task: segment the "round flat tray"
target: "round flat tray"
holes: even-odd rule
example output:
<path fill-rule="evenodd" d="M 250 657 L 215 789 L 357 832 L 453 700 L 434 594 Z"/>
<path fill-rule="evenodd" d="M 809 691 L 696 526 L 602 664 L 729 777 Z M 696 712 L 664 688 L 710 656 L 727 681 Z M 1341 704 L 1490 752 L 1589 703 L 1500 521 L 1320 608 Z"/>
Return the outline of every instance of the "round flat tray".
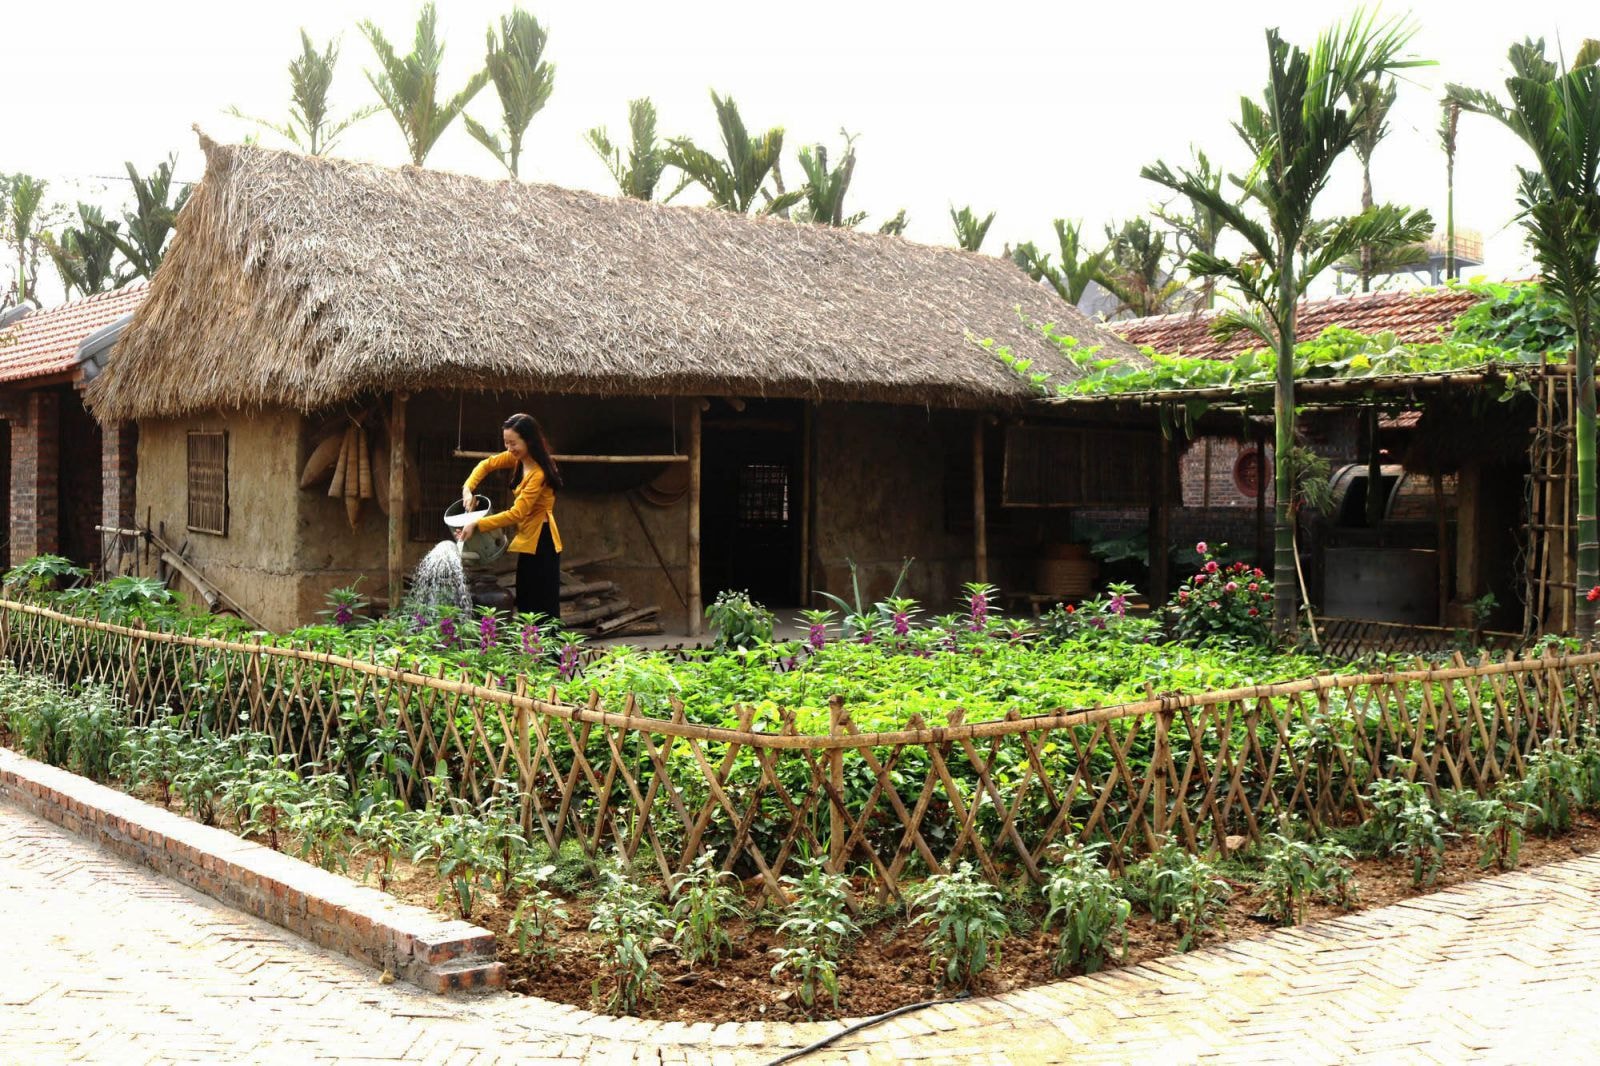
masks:
<path fill-rule="evenodd" d="M 460 500 L 454 501 L 447 509 L 444 514 L 444 523 L 451 528 L 460 528 L 480 520 L 489 514 L 491 509 L 491 504 L 487 497 L 480 495 L 475 498 L 475 502 L 481 501 L 481 508 L 470 511 L 465 511 Z"/>

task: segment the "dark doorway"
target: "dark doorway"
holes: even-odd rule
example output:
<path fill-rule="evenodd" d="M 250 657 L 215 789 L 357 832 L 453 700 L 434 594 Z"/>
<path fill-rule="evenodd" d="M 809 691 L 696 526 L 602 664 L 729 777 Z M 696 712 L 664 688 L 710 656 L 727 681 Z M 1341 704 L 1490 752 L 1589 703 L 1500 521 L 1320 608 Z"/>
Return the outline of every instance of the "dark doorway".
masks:
<path fill-rule="evenodd" d="M 758 603 L 786 607 L 800 603 L 801 535 L 805 493 L 801 483 L 804 436 L 804 406 L 799 401 L 749 401 L 738 411 L 725 400 L 715 400 L 703 417 L 702 478 L 702 594 L 707 604 L 723 589 L 747 590 Z"/>
<path fill-rule="evenodd" d="M 13 422 L 0 422 L 0 561 L 12 566 L 22 560 L 11 560 L 10 545 L 11 519 L 11 461 Z"/>
<path fill-rule="evenodd" d="M 58 464 L 60 553 L 78 565 L 99 571 L 102 563 L 102 538 L 96 527 L 102 523 L 103 498 L 102 433 L 100 427 L 83 406 L 81 395 L 74 388 L 60 390 L 58 401 L 59 437 Z"/>

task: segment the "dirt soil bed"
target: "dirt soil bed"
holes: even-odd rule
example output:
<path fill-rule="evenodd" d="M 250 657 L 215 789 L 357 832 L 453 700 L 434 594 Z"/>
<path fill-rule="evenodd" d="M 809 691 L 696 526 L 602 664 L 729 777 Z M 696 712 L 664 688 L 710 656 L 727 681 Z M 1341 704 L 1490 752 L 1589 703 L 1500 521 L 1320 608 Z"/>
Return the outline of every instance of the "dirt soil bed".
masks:
<path fill-rule="evenodd" d="M 651 960 L 665 982 L 659 999 L 640 1013 L 646 1018 L 683 1021 L 806 1020 L 792 977 L 772 978 L 773 949 L 783 944 L 771 921 L 758 918 L 730 926 L 735 953 L 713 969 L 689 970 L 666 945 Z M 849 948 L 840 968 L 839 1010 L 820 1012 L 819 1017 L 867 1016 L 946 994 L 935 982 L 923 942 L 926 926 L 909 927 L 898 915 L 869 926 L 864 937 Z M 579 898 L 568 901 L 569 928 L 552 963 L 530 966 L 506 932 L 515 904 L 497 903 L 473 914 L 473 921 L 496 932 L 513 991 L 592 1009 L 600 945 L 586 930 L 590 915 L 589 901 Z M 1478 868 L 1479 848 L 1473 839 L 1454 841 L 1437 882 L 1424 889 L 1412 888 L 1410 862 L 1401 858 L 1357 858 L 1353 864 L 1355 900 L 1350 910 L 1314 901 L 1307 907 L 1307 922 L 1385 905 L 1500 872 Z M 1055 937 L 1037 930 L 1042 908 L 1028 908 L 1021 922 L 1031 927 L 1004 942 L 1002 963 L 984 975 L 975 991 L 987 995 L 1062 979 L 1050 969 Z M 1600 818 L 1578 812 L 1572 831 L 1553 838 L 1530 834 L 1523 843 L 1519 869 L 1600 851 Z M 1262 936 L 1276 926 L 1258 915 L 1265 897 L 1250 883 L 1230 879 L 1234 891 L 1222 932 L 1203 939 L 1202 944 Z M 1172 925 L 1159 925 L 1138 909 L 1129 923 L 1127 957 L 1108 966 L 1130 965 L 1178 952 L 1179 936 Z M 409 902 L 436 908 L 440 883 L 433 872 L 403 864 L 389 890 Z"/>

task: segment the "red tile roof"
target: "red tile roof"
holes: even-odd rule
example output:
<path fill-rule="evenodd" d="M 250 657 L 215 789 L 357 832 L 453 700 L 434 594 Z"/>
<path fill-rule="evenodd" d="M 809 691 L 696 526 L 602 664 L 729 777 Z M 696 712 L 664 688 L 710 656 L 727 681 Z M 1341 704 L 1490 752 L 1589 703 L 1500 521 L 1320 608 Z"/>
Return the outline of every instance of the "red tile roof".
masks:
<path fill-rule="evenodd" d="M 1463 289 L 1440 288 L 1359 294 L 1303 302 L 1299 307 L 1297 333 L 1302 338 L 1314 337 L 1330 326 L 1338 326 L 1369 334 L 1393 331 L 1400 343 L 1417 343 L 1438 339 L 1442 333 L 1448 333 L 1458 317 L 1484 297 Z M 1239 334 L 1223 342 L 1212 335 L 1209 326 L 1216 312 L 1187 312 L 1105 323 L 1106 328 L 1136 345 L 1147 345 L 1160 353 L 1219 359 L 1232 358 L 1243 351 L 1262 346 L 1259 339 L 1250 334 Z"/>
<path fill-rule="evenodd" d="M 138 282 L 112 292 L 100 294 L 30 314 L 0 331 L 0 383 L 9 383 L 56 374 L 76 368 L 79 343 L 91 334 L 137 308 L 147 292 L 147 283 Z"/>

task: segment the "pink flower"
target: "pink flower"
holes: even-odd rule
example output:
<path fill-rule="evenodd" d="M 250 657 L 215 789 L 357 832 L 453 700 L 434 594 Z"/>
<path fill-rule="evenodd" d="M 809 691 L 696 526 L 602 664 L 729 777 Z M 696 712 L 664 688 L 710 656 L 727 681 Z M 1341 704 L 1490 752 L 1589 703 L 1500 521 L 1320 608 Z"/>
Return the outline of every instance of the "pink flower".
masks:
<path fill-rule="evenodd" d="M 1255 582 L 1251 582 L 1247 587 L 1249 592 L 1255 592 L 1259 591 L 1259 585 Z"/>
<path fill-rule="evenodd" d="M 1237 591 L 1238 587 L 1237 583 L 1233 581 L 1228 581 L 1225 586 L 1225 591 L 1231 593 Z"/>
<path fill-rule="evenodd" d="M 1248 615 L 1252 616 L 1259 616 L 1259 609 L 1253 607 L 1249 609 Z"/>
<path fill-rule="evenodd" d="M 1188 590 L 1180 590 L 1178 594 L 1180 601 L 1187 601 L 1190 594 Z"/>
<path fill-rule="evenodd" d="M 1586 600 L 1589 602 L 1594 602 L 1600 599 L 1600 586 L 1595 586 L 1586 593 Z"/>
<path fill-rule="evenodd" d="M 1210 560 L 1205 565 L 1205 571 L 1209 574 L 1213 574 L 1219 571 L 1219 564 L 1214 560 Z"/>
<path fill-rule="evenodd" d="M 1220 609 L 1220 603 L 1216 601 L 1212 601 L 1207 605 L 1212 609 Z"/>
<path fill-rule="evenodd" d="M 1203 555 L 1208 551 L 1208 546 L 1205 541 L 1201 541 L 1196 544 L 1196 550 L 1198 554 Z"/>

